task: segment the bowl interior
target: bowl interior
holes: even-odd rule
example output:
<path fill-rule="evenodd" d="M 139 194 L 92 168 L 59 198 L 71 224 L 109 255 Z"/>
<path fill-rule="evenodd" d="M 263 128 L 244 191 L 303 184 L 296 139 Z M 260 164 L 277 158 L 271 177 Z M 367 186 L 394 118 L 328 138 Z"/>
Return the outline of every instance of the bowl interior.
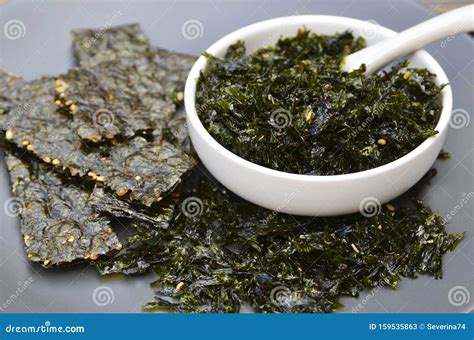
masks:
<path fill-rule="evenodd" d="M 222 57 L 230 45 L 239 40 L 244 40 L 247 49 L 247 53 L 251 53 L 260 48 L 274 44 L 282 37 L 295 35 L 300 28 L 305 27 L 314 33 L 331 35 L 349 30 L 357 37 L 361 36 L 365 38 L 368 46 L 396 34 L 396 32 L 372 22 L 342 17 L 310 15 L 308 16 L 295 16 L 278 18 L 261 22 L 245 27 L 227 35 L 212 45 L 207 52 L 218 57 Z M 229 151 L 219 144 L 207 131 L 200 121 L 195 108 L 195 98 L 196 86 L 201 70 L 205 69 L 207 61 L 205 57 L 201 56 L 194 65 L 188 77 L 185 90 L 185 101 L 188 123 L 219 152 L 224 153 L 229 157 L 261 172 L 286 177 L 290 176 L 296 179 L 315 180 L 322 177 L 328 179 L 343 178 L 349 180 L 353 177 L 371 175 L 410 160 L 427 150 L 437 137 L 432 137 L 426 140 L 412 151 L 406 155 L 392 162 L 379 167 L 355 173 L 329 176 L 313 176 L 294 174 L 290 174 L 260 166 L 245 160 Z M 426 68 L 436 75 L 436 81 L 438 85 L 448 83 L 447 76 L 433 57 L 424 50 L 420 50 L 409 56 L 410 66 L 422 68 Z M 436 129 L 442 134 L 448 127 L 452 106 L 452 95 L 450 86 L 446 86 L 442 92 L 442 102 L 443 108 Z"/>

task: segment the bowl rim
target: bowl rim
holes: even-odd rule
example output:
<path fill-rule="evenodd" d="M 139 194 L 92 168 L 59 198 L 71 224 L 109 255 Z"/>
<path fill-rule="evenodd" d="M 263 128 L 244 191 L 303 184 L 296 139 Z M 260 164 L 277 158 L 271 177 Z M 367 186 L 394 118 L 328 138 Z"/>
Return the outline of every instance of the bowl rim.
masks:
<path fill-rule="evenodd" d="M 380 175 L 411 162 L 425 152 L 440 139 L 448 128 L 452 109 L 452 92 L 447 75 L 434 57 L 424 50 L 420 50 L 411 55 L 416 55 L 426 62 L 426 68 L 436 75 L 436 84 L 447 84 L 441 92 L 442 108 L 438 122 L 435 128 L 438 132 L 435 136 L 428 138 L 411 151 L 398 159 L 377 167 L 357 172 L 334 175 L 311 175 L 291 173 L 273 169 L 257 164 L 247 160 L 227 149 L 216 140 L 207 130 L 202 123 L 197 113 L 195 105 L 197 83 L 201 72 L 207 65 L 207 59 L 202 54 L 195 63 L 188 74 L 185 86 L 184 98 L 186 115 L 188 122 L 188 130 L 192 126 L 196 131 L 214 150 L 230 160 L 248 169 L 266 175 L 301 182 L 315 182 L 350 181 Z M 226 35 L 211 45 L 205 52 L 213 55 L 217 54 L 238 40 L 252 35 L 259 31 L 287 24 L 291 21 L 302 27 L 312 21 L 317 21 L 321 24 L 335 25 L 347 25 L 352 31 L 366 29 L 376 30 L 383 38 L 390 37 L 398 32 L 372 22 L 340 16 L 316 15 L 297 15 L 280 17 L 262 21 L 241 28 Z"/>

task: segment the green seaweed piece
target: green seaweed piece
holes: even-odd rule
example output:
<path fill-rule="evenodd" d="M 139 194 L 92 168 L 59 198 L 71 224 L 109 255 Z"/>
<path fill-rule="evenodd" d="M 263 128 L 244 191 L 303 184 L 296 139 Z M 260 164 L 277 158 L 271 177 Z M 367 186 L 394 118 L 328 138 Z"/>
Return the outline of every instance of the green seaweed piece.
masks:
<path fill-rule="evenodd" d="M 103 275 L 107 275 L 119 273 L 128 275 L 142 273 L 148 271 L 161 260 L 156 251 L 160 246 L 162 234 L 169 228 L 177 206 L 179 202 L 180 189 L 176 190 L 161 202 L 153 207 L 146 210 L 115 198 L 111 198 L 103 189 L 96 188 L 92 196 L 93 206 L 98 210 L 116 217 L 126 218 L 131 222 L 126 228 L 129 232 L 125 242 L 123 242 L 123 249 L 119 252 L 100 257 L 95 263 L 97 270 Z"/>
<path fill-rule="evenodd" d="M 23 79 L 12 74 L 0 70 L 0 115 L 8 114 L 18 103 L 13 102 L 11 99 L 17 97 L 20 90 L 25 83 Z"/>
<path fill-rule="evenodd" d="M 72 183 L 45 164 L 25 155 L 15 154 L 5 149 L 6 153 L 5 158 L 11 180 L 12 190 L 15 195 L 10 201 L 12 208 L 16 209 L 21 218 L 21 232 L 23 236 L 28 257 L 31 261 L 40 262 L 44 267 L 55 266 L 88 259 L 94 260 L 100 255 L 119 250 L 123 247 L 111 227 L 110 219 L 100 215 L 94 211 L 89 198 L 89 191 Z"/>
<path fill-rule="evenodd" d="M 47 163 L 51 163 L 57 167 L 69 170 L 72 176 L 90 176 L 93 180 L 103 183 L 121 196 L 129 195 L 132 200 L 137 200 L 148 207 L 175 188 L 181 181 L 181 177 L 193 168 L 196 162 L 192 156 L 186 154 L 179 148 L 157 136 L 150 141 L 140 136 L 121 142 L 112 142 L 106 145 L 88 145 L 75 133 L 77 126 L 75 121 L 57 111 L 54 103 L 55 89 L 54 79 L 50 77 L 43 77 L 24 86 L 18 102 L 28 102 L 28 108 L 22 113 L 15 109 L 7 115 L 0 115 L 0 126 L 5 126 L 4 121 L 9 122 L 6 134 L 8 140 L 32 152 Z"/>
<path fill-rule="evenodd" d="M 345 56 L 365 47 L 363 38 L 354 39 L 350 32 L 330 36 L 318 35 L 302 28 L 295 36 L 281 39 L 274 45 L 247 55 L 244 43 L 240 42 L 231 45 L 223 59 L 208 55 L 208 65 L 199 78 L 196 98 L 198 115 L 208 131 L 223 146 L 237 155 L 262 166 L 290 173 L 317 175 L 333 175 L 357 172 L 380 166 L 399 158 L 411 151 L 429 137 L 436 134 L 435 127 L 441 111 L 440 93 L 443 87 L 435 84 L 435 75 L 424 69 L 408 68 L 407 62 L 399 63 L 387 71 L 367 76 L 363 74 L 364 66 L 350 73 L 339 70 Z"/>
<path fill-rule="evenodd" d="M 143 307 L 147 312 L 165 309 L 180 312 L 239 312 L 243 304 L 249 304 L 256 312 L 281 312 L 286 313 L 331 312 L 341 306 L 337 299 L 342 296 L 357 296 L 362 289 L 380 286 L 396 288 L 401 277 L 416 277 L 417 273 L 433 275 L 436 279 L 442 276 L 442 255 L 454 249 L 464 236 L 447 234 L 443 219 L 416 200 L 413 207 L 401 208 L 383 207 L 378 215 L 367 217 L 358 214 L 329 218 L 313 218 L 293 216 L 265 210 L 238 198 L 206 179 L 201 179 L 196 184 L 192 184 L 188 194 L 183 196 L 182 207 L 177 214 L 169 230 L 163 234 L 161 247 L 155 250 L 161 261 L 156 268 L 158 278 L 154 285 L 156 299 Z M 194 202 L 194 208 L 189 207 L 190 202 Z"/>
<path fill-rule="evenodd" d="M 161 48 L 154 47 L 152 51 L 154 60 L 158 67 L 158 76 L 167 94 L 173 94 L 176 103 L 178 104 L 182 103 L 183 99 L 184 86 L 189 72 L 197 59 L 197 56 L 174 52 Z"/>
<path fill-rule="evenodd" d="M 180 104 L 183 99 L 184 84 L 188 73 L 196 58 L 185 54 L 176 53 L 160 48 L 152 48 L 138 24 L 132 24 L 113 28 L 104 32 L 97 30 L 82 30 L 73 32 L 73 46 L 74 52 L 82 68 L 71 71 L 58 79 L 58 104 L 73 113 L 73 117 L 82 122 L 79 132 L 80 136 L 96 143 L 106 137 L 110 139 L 118 134 L 132 136 L 139 131 L 156 130 L 155 134 L 159 133 L 175 111 L 175 104 Z"/>
<path fill-rule="evenodd" d="M 72 38 L 74 54 L 80 65 L 87 68 L 92 67 L 106 61 L 118 60 L 125 65 L 132 65 L 143 64 L 147 65 L 152 54 L 149 41 L 142 30 L 140 24 L 131 24 L 119 26 L 111 27 L 106 30 L 96 29 L 92 29 L 76 30 L 72 31 Z"/>
<path fill-rule="evenodd" d="M 139 133 L 150 133 L 154 131 L 161 131 L 175 111 L 175 106 L 171 98 L 166 95 L 155 73 L 156 67 L 151 60 L 144 70 L 135 65 L 126 66 L 120 61 L 106 61 L 92 67 L 71 70 L 67 74 L 56 79 L 57 105 L 67 110 L 75 121 L 78 126 L 77 132 L 80 137 L 97 143 L 105 139 L 112 139 L 116 137 L 132 137 Z"/>

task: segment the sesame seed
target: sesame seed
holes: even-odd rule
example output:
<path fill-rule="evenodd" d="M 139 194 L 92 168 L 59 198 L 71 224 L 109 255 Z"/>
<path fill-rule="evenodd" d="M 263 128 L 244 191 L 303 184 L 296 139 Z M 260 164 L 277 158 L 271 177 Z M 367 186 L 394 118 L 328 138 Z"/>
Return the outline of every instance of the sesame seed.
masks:
<path fill-rule="evenodd" d="M 184 285 L 184 282 L 179 282 L 176 287 L 177 292 L 178 291 L 182 289 Z"/>
<path fill-rule="evenodd" d="M 116 191 L 116 194 L 119 196 L 123 196 L 127 194 L 128 190 L 129 189 L 124 188 L 122 189 L 120 189 Z"/>
<path fill-rule="evenodd" d="M 360 252 L 358 248 L 356 247 L 354 243 L 351 243 L 351 246 L 354 251 L 359 254 Z"/>
<path fill-rule="evenodd" d="M 14 135 L 13 132 L 14 131 L 10 128 L 11 129 L 7 129 L 5 136 L 6 139 L 8 140 L 12 140 Z"/>

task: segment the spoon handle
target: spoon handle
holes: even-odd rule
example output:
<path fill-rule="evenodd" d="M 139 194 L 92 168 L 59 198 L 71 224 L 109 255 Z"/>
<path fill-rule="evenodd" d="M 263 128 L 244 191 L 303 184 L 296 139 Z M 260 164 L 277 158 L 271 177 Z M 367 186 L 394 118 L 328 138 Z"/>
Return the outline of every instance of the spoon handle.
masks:
<path fill-rule="evenodd" d="M 474 31 L 474 5 L 469 5 L 448 12 L 423 22 L 393 36 L 393 37 L 383 40 L 346 57 L 342 69 L 349 72 L 359 68 L 362 64 L 366 64 L 366 74 L 371 74 L 382 68 L 397 58 L 408 54 L 415 51 L 432 42 L 448 37 L 453 36 L 459 33 Z"/>

